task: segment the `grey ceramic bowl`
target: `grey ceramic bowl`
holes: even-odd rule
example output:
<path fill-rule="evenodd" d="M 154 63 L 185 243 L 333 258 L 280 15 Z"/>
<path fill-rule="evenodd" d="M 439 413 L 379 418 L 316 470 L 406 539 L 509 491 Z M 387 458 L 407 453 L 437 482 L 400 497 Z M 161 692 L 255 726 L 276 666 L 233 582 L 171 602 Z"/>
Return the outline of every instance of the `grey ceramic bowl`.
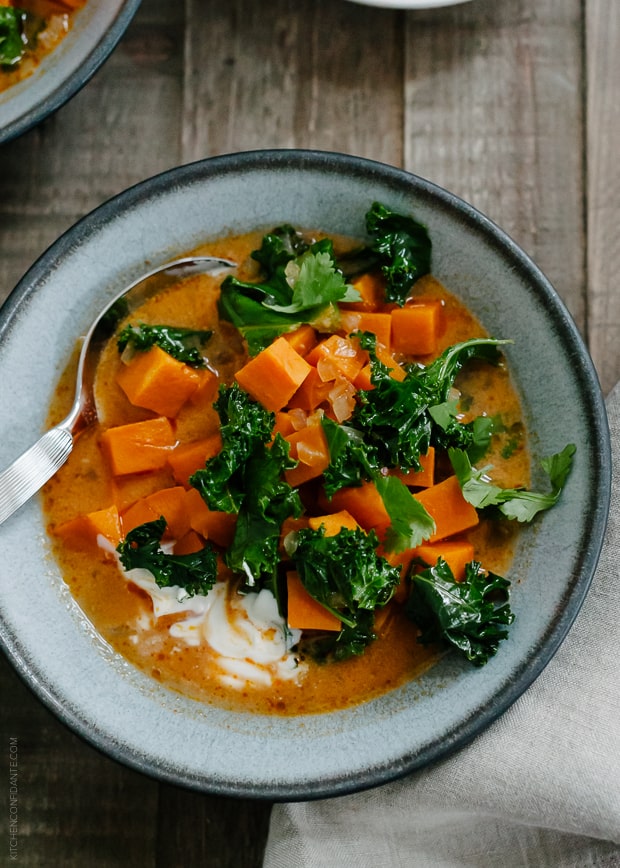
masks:
<path fill-rule="evenodd" d="M 34 74 L 0 94 L 0 143 L 7 141 L 23 133 L 55 111 L 80 90 L 107 58 L 117 44 L 140 4 L 140 0 L 106 0 L 102 2 L 91 0 L 75 16 L 73 27 L 57 48 L 44 58 Z"/>
<path fill-rule="evenodd" d="M 158 778 L 218 794 L 281 799 L 303 799 L 341 794 L 391 780 L 455 750 L 492 722 L 531 684 L 556 651 L 583 602 L 599 555 L 609 503 L 610 449 L 604 406 L 593 367 L 573 322 L 550 284 L 525 254 L 494 224 L 456 197 L 418 177 L 387 166 L 344 155 L 298 151 L 264 151 L 218 157 L 173 170 L 134 187 L 97 209 L 58 240 L 27 273 L 2 309 L 0 324 L 0 406 L 5 407 L 0 425 L 0 467 L 7 465 L 42 430 L 49 396 L 77 338 L 106 301 L 145 270 L 223 233 L 270 227 L 284 221 L 337 233 L 363 235 L 363 214 L 376 198 L 427 223 L 434 245 L 434 273 L 474 311 L 492 335 L 515 339 L 507 351 L 529 426 L 533 463 L 573 441 L 577 445 L 576 462 L 561 503 L 522 534 L 515 561 L 522 580 L 513 591 L 516 622 L 497 656 L 481 670 L 448 655 L 422 678 L 364 705 L 339 712 L 289 719 L 229 713 L 171 693 L 126 663 L 104 644 L 74 603 L 49 552 L 39 503 L 34 499 L 0 528 L 0 635 L 7 654 L 35 693 L 67 724 L 107 754 Z"/>

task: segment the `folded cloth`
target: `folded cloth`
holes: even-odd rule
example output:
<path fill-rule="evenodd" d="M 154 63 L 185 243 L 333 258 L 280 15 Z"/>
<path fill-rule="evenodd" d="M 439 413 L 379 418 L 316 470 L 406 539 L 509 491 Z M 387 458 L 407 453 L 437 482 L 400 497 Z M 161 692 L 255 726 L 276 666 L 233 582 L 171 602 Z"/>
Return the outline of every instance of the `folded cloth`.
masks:
<path fill-rule="evenodd" d="M 329 800 L 276 805 L 273 810 L 263 868 L 457 868 L 522 868 L 526 866 L 566 868 L 620 867 L 620 383 L 606 400 L 614 449 L 611 514 L 597 571 L 584 604 L 564 643 L 544 671 L 508 711 L 467 746 L 451 756 L 401 780 L 364 792 Z"/>

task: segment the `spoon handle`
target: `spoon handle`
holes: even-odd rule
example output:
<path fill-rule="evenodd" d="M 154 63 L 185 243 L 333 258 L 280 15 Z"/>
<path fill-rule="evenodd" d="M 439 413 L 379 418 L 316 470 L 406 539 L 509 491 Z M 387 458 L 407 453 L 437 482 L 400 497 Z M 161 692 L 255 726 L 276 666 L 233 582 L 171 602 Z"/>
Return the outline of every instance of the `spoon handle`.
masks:
<path fill-rule="evenodd" d="M 0 474 L 0 525 L 7 519 L 45 484 L 66 461 L 73 448 L 73 437 L 70 430 L 60 425 L 48 431 L 32 446 L 19 457 Z"/>

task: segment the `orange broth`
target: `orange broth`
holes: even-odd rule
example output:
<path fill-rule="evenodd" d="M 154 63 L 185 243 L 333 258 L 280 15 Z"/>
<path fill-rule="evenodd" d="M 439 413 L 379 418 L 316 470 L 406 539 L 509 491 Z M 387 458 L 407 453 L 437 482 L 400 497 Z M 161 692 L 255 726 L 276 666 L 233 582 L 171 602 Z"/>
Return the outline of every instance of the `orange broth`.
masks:
<path fill-rule="evenodd" d="M 54 553 L 73 596 L 102 637 L 127 660 L 169 688 L 193 698 L 242 711 L 287 715 L 324 712 L 368 701 L 416 677 L 436 661 L 440 650 L 419 644 L 417 630 L 395 602 L 389 603 L 378 624 L 377 637 L 360 657 L 321 665 L 305 658 L 306 676 L 298 683 L 283 679 L 266 688 L 229 689 L 221 684 L 213 667 L 213 655 L 206 642 L 194 647 L 171 637 L 168 627 L 179 615 L 168 615 L 154 622 L 150 596 L 127 580 L 115 562 L 100 549 L 74 550 L 54 534 L 56 528 L 77 515 L 117 504 L 121 513 L 140 497 L 176 484 L 169 470 L 113 478 L 100 449 L 100 436 L 106 428 L 151 417 L 155 414 L 131 405 L 115 380 L 123 364 L 113 338 L 101 356 L 96 385 L 99 420 L 79 436 L 70 459 L 44 490 L 44 506 Z M 248 360 L 237 332 L 228 324 L 219 322 L 217 312 L 218 280 L 208 275 L 191 278 L 147 302 L 129 320 L 214 330 L 214 337 L 206 350 L 210 364 L 219 372 L 221 382 L 230 383 L 235 372 Z M 456 382 L 462 395 L 467 397 L 470 416 L 500 414 L 505 427 L 519 438 L 508 461 L 500 455 L 508 435 L 495 437 L 488 463 L 494 466 L 494 478 L 504 485 L 517 486 L 529 484 L 529 465 L 519 403 L 504 363 L 497 366 L 470 364 Z M 457 342 L 484 334 L 482 327 L 463 305 L 430 275 L 415 283 L 414 296 L 440 299 L 444 309 L 444 327 L 437 353 Z M 509 524 L 496 524 L 484 520 L 467 535 L 474 545 L 475 557 L 487 569 L 506 576 L 512 558 L 514 537 Z M 210 396 L 201 403 L 186 402 L 175 420 L 176 439 L 182 443 L 208 436 L 218 429 L 219 420 Z M 260 245 L 261 233 L 221 240 L 198 252 L 227 257 L 241 264 L 236 274 L 244 281 L 256 276 L 256 267 L 247 256 Z M 65 370 L 52 401 L 49 421 L 54 424 L 64 417 L 73 399 L 75 358 Z"/>

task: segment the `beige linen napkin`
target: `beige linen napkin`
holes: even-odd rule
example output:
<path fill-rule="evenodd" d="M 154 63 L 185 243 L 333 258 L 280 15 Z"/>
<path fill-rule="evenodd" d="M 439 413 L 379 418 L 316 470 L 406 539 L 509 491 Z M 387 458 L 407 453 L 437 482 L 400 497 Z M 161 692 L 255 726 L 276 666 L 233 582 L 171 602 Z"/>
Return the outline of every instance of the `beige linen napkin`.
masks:
<path fill-rule="evenodd" d="M 513 706 L 473 742 L 450 757 L 404 779 L 372 790 L 330 800 L 274 806 L 263 868 L 467 868 L 515 868 L 549 866 L 556 868 L 620 867 L 620 383 L 607 400 L 613 447 L 613 471 L 611 516 L 598 569 L 584 605 L 558 653 L 537 680 Z"/>

